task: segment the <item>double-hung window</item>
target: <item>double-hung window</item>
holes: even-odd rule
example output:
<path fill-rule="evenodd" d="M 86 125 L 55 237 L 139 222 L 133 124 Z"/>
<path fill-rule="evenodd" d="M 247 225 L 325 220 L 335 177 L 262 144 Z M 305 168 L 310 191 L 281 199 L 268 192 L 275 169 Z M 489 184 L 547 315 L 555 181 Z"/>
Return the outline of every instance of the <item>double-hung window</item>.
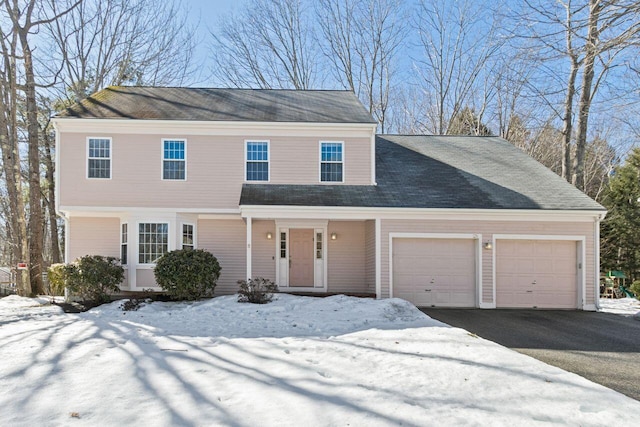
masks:
<path fill-rule="evenodd" d="M 168 223 L 139 223 L 139 264 L 150 264 L 154 263 L 163 255 L 168 252 Z"/>
<path fill-rule="evenodd" d="M 165 139 L 163 142 L 163 147 L 162 178 L 165 180 L 186 180 L 186 140 L 173 140 Z"/>
<path fill-rule="evenodd" d="M 266 141 L 246 141 L 246 181 L 269 181 L 269 143 Z"/>
<path fill-rule="evenodd" d="M 128 224 L 124 222 L 121 226 L 121 264 L 123 265 L 127 265 L 128 263 L 128 258 L 127 254 L 128 250 Z"/>
<path fill-rule="evenodd" d="M 320 153 L 320 182 L 343 182 L 343 142 L 321 142 Z"/>
<path fill-rule="evenodd" d="M 111 138 L 88 138 L 88 153 L 87 176 L 88 178 L 109 179 L 111 178 Z"/>
<path fill-rule="evenodd" d="M 194 249 L 194 226 L 191 224 L 182 224 L 182 249 L 190 250 Z"/>

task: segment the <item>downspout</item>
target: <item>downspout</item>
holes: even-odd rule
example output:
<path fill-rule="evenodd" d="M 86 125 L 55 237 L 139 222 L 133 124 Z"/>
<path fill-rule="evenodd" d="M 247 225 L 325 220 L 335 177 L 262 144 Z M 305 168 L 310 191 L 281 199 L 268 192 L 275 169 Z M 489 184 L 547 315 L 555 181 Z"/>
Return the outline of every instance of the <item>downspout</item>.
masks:
<path fill-rule="evenodd" d="M 600 223 L 604 218 L 606 216 L 606 212 L 600 214 L 595 217 L 594 226 L 594 250 L 595 258 L 594 262 L 595 266 L 595 303 L 596 311 L 600 311 L 600 301 L 599 303 L 600 295 Z"/>

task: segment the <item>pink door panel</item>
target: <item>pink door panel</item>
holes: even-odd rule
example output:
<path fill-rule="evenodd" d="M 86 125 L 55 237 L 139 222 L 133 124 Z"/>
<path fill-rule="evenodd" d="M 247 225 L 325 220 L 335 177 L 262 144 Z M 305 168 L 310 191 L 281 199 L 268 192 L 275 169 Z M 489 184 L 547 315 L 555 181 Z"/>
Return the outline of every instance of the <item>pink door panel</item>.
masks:
<path fill-rule="evenodd" d="M 290 266 L 289 286 L 294 287 L 314 287 L 314 229 L 290 229 L 290 245 L 291 247 L 289 256 Z"/>

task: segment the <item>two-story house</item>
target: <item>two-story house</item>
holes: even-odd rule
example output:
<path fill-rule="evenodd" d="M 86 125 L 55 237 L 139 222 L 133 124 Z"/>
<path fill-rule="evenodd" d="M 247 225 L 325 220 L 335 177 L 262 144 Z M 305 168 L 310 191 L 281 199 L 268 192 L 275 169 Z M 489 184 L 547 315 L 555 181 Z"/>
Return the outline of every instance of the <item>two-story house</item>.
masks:
<path fill-rule="evenodd" d="M 601 206 L 507 142 L 497 137 L 462 137 L 375 135 L 376 123 L 352 92 L 141 87 L 109 87 L 74 105 L 53 119 L 57 134 L 57 210 L 66 222 L 66 262 L 90 253 L 120 257 L 126 269 L 125 292 L 157 288 L 153 273 L 154 262 L 165 252 L 181 248 L 204 248 L 215 254 L 223 268 L 216 294 L 235 293 L 237 279 L 260 276 L 274 280 L 283 291 L 371 293 L 379 298 L 400 297 L 422 306 L 579 308 L 593 311 L 597 303 L 599 224 L 605 213 Z"/>

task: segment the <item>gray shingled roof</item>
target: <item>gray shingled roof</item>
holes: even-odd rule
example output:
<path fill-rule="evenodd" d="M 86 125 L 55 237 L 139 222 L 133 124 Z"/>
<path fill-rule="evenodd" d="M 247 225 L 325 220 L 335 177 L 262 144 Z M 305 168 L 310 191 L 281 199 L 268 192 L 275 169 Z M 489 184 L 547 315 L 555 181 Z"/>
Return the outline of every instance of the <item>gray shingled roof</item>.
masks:
<path fill-rule="evenodd" d="M 245 184 L 242 190 L 240 205 L 387 207 L 425 208 L 507 209 L 574 210 L 605 210 L 600 205 L 504 139 L 493 137 L 416 136 L 379 135 L 376 139 L 376 162 L 377 186 L 323 185 L 291 185 Z"/>
<path fill-rule="evenodd" d="M 56 116 L 62 118 L 140 119 L 155 120 L 222 121 L 284 122 L 334 123 L 376 123 L 352 91 L 308 91 L 286 90 L 232 89 L 149 87 L 132 87 L 114 86 L 106 88 L 75 104 Z"/>

